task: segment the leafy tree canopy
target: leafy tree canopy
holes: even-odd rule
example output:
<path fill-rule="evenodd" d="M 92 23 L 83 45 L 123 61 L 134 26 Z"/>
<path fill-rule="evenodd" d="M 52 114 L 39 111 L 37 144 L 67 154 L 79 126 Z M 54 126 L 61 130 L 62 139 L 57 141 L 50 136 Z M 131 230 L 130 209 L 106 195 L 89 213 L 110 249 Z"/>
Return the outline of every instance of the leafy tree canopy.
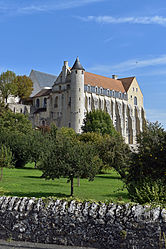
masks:
<path fill-rule="evenodd" d="M 24 75 L 22 76 L 16 76 L 15 81 L 16 91 L 15 95 L 19 97 L 21 100 L 29 97 L 31 94 L 33 90 L 33 84 L 32 80 L 28 77 Z"/>
<path fill-rule="evenodd" d="M 17 88 L 15 84 L 16 74 L 14 72 L 10 71 L 5 71 L 7 72 L 3 72 L 0 76 L 0 94 L 4 102 L 5 99 L 6 103 L 7 103 L 7 102 L 9 95 L 15 95 L 17 91 Z"/>
<path fill-rule="evenodd" d="M 32 131 L 32 125 L 30 121 L 28 120 L 27 116 L 24 115 L 19 113 L 13 113 L 11 110 L 4 108 L 0 110 L 0 122 L 1 132 L 3 129 L 3 131 L 5 130 L 9 132 L 12 131 L 16 131 L 24 134 Z"/>
<path fill-rule="evenodd" d="M 108 134 L 112 136 L 116 135 L 117 133 L 117 132 L 114 127 L 111 119 L 108 113 L 105 112 L 101 110 L 96 110 L 89 112 L 86 114 L 86 118 L 84 119 L 82 129 L 84 133 L 87 132 L 95 132 L 99 133 L 103 135 L 104 134 Z"/>
<path fill-rule="evenodd" d="M 40 168 L 43 172 L 43 176 L 47 179 L 51 179 L 63 177 L 67 177 L 71 183 L 71 195 L 73 195 L 73 179 L 76 177 L 89 178 L 89 180 L 93 180 L 98 171 L 99 166 L 101 162 L 100 158 L 96 154 L 94 147 L 89 144 L 85 144 L 81 142 L 76 139 L 74 139 L 64 132 L 64 128 L 63 131 L 57 134 L 56 141 L 54 140 L 48 144 L 47 149 L 42 155 Z"/>

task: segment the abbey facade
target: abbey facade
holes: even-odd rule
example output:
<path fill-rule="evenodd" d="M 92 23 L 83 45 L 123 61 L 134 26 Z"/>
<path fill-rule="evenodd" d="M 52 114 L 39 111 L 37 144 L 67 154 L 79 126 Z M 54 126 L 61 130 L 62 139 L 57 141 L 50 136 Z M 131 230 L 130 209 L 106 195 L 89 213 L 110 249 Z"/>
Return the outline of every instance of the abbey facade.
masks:
<path fill-rule="evenodd" d="M 116 129 L 121 133 L 127 143 L 132 144 L 136 144 L 136 134 L 142 131 L 145 120 L 145 113 L 143 105 L 143 95 L 135 77 L 131 77 L 118 79 L 114 74 L 112 78 L 106 77 L 87 72 L 85 70 L 80 63 L 78 56 L 72 68 L 69 67 L 67 61 L 65 61 L 62 70 L 51 88 L 47 88 L 40 90 L 33 98 L 33 106 L 31 110 L 31 119 L 34 127 L 37 126 L 49 125 L 54 122 L 58 128 L 64 126 L 73 128 L 77 133 L 81 133 L 81 127 L 87 112 L 98 109 L 108 112 Z"/>

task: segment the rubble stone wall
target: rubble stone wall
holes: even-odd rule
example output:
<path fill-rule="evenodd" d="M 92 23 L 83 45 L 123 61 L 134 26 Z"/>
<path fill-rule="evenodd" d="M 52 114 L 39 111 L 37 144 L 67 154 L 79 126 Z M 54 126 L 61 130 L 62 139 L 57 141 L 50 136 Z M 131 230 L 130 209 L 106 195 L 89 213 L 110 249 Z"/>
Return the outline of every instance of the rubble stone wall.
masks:
<path fill-rule="evenodd" d="M 124 248 L 138 249 L 165 248 L 166 222 L 166 210 L 159 207 L 155 207 L 126 204 L 122 205 L 110 203 L 111 204 L 99 204 L 87 202 L 83 203 L 72 201 L 46 199 L 46 200 L 32 198 L 4 197 L 0 197 L 0 239 L 6 239 L 44 243 L 52 243 L 64 245 L 87 246 L 95 248 L 111 248 L 115 249 Z"/>

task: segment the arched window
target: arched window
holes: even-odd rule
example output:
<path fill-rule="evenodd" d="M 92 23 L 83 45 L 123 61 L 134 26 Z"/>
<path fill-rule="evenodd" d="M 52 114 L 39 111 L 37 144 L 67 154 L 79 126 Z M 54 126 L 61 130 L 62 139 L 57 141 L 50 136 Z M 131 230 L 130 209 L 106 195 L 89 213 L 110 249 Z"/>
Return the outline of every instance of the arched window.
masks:
<path fill-rule="evenodd" d="M 58 107 L 58 96 L 55 97 L 54 108 L 56 108 Z"/>
<path fill-rule="evenodd" d="M 107 95 L 109 96 L 110 92 L 109 88 L 107 91 Z"/>
<path fill-rule="evenodd" d="M 43 103 L 43 107 L 46 108 L 47 104 L 47 98 L 44 98 Z"/>
<path fill-rule="evenodd" d="M 90 92 L 90 86 L 88 84 L 88 92 Z"/>
<path fill-rule="evenodd" d="M 42 120 L 42 126 L 45 126 L 45 122 L 46 121 Z"/>
<path fill-rule="evenodd" d="M 134 105 L 137 105 L 137 97 L 135 95 L 134 100 Z"/>
<path fill-rule="evenodd" d="M 22 113 L 22 107 L 20 110 L 20 113 Z"/>
<path fill-rule="evenodd" d="M 61 86 L 59 86 L 59 91 L 61 91 Z"/>
<path fill-rule="evenodd" d="M 40 104 L 40 100 L 38 99 L 36 99 L 36 107 L 39 108 Z"/>
<path fill-rule="evenodd" d="M 100 93 L 103 94 L 103 88 L 100 88 Z"/>
<path fill-rule="evenodd" d="M 98 87 L 95 87 L 95 92 L 98 93 Z"/>

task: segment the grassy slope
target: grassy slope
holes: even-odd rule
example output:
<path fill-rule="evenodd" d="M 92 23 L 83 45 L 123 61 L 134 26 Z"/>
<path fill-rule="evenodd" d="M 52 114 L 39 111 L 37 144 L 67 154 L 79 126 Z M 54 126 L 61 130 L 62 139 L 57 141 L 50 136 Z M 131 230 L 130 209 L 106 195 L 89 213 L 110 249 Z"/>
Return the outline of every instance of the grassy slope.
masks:
<path fill-rule="evenodd" d="M 0 183 L 0 190 L 3 189 L 4 193 L 3 194 L 12 196 L 43 197 L 53 196 L 56 197 L 68 197 L 70 193 L 70 183 L 67 183 L 67 179 L 64 178 L 46 181 L 45 179 L 40 178 L 42 172 L 38 170 L 31 167 L 29 164 L 26 168 L 22 169 L 4 169 L 4 175 L 2 180 Z M 120 178 L 116 172 L 112 170 L 111 172 L 106 174 L 98 175 L 93 182 L 90 182 L 86 179 L 80 179 L 80 187 L 77 187 L 77 179 L 75 179 L 74 184 L 74 197 L 81 199 L 90 199 L 98 201 L 102 201 L 106 200 L 113 201 L 122 200 L 128 202 L 129 200 L 127 194 L 127 190 L 121 190 L 123 184 Z"/>

